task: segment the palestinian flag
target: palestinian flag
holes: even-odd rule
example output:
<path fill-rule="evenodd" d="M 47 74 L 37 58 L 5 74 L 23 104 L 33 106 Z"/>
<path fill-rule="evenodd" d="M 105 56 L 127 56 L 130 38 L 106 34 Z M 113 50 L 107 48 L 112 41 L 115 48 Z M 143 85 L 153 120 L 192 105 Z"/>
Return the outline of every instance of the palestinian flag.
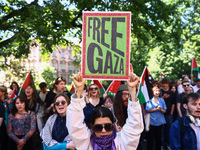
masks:
<path fill-rule="evenodd" d="M 192 70 L 194 72 L 196 80 L 197 79 L 199 79 L 199 69 L 197 65 L 197 63 L 194 57 L 193 57 L 192 61 L 191 72 L 192 74 Z"/>
<path fill-rule="evenodd" d="M 71 95 L 75 93 L 75 88 L 73 84 L 72 87 L 70 91 Z"/>
<path fill-rule="evenodd" d="M 199 73 L 199 67 L 198 69 L 197 63 L 194 57 L 193 57 L 192 61 L 192 65 L 191 70 L 194 71 L 198 71 Z"/>
<path fill-rule="evenodd" d="M 14 88 L 10 97 L 10 99 L 14 100 L 15 96 L 16 97 L 15 93 L 15 89 Z"/>
<path fill-rule="evenodd" d="M 24 91 L 26 87 L 30 85 L 32 88 L 33 86 L 33 88 L 37 94 L 37 91 L 34 84 L 33 78 L 31 72 L 32 71 L 30 71 L 27 76 L 22 86 L 19 91 L 18 95 L 20 95 L 24 94 Z"/>
<path fill-rule="evenodd" d="M 149 81 L 148 74 L 149 71 L 148 71 L 147 67 L 145 67 L 140 80 L 139 89 L 137 93 L 137 97 L 138 97 L 140 104 L 143 104 L 150 100 L 153 96 L 150 83 Z"/>
<path fill-rule="evenodd" d="M 161 72 L 160 77 L 163 78 L 164 78 L 164 76 Z"/>
<path fill-rule="evenodd" d="M 100 91 L 101 95 L 102 97 L 105 92 L 105 90 L 102 84 L 97 80 L 93 80 L 93 83 L 97 85 Z"/>
<path fill-rule="evenodd" d="M 114 96 L 117 92 L 118 87 L 121 85 L 121 81 L 117 80 L 113 80 L 109 86 L 106 91 L 107 95 L 113 95 Z"/>

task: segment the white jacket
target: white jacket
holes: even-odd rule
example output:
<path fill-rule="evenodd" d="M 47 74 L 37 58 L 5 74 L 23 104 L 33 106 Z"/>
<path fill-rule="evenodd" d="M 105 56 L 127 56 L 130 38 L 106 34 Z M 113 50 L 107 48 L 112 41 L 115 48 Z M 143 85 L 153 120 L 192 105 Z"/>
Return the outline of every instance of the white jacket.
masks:
<path fill-rule="evenodd" d="M 76 99 L 71 96 L 71 104 L 68 106 L 67 111 L 67 127 L 71 138 L 74 143 L 77 150 L 93 150 L 90 139 L 91 135 L 90 129 L 87 128 L 85 122 L 84 124 L 84 119 L 83 108 L 84 108 L 86 104 L 85 103 L 84 98 L 76 98 Z M 118 132 L 116 137 L 114 141 L 117 150 L 136 150 L 137 147 L 139 142 L 141 132 L 143 131 L 143 120 L 141 111 L 141 107 L 139 103 L 139 101 L 135 102 L 129 101 L 128 104 L 128 117 L 125 124 L 120 132 Z"/>

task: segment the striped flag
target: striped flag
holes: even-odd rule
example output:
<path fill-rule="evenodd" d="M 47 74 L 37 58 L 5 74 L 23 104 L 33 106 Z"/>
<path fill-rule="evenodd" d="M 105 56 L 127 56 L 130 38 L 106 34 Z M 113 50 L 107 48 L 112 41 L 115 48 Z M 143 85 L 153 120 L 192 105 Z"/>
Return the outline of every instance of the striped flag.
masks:
<path fill-rule="evenodd" d="M 148 71 L 147 67 L 145 67 L 140 80 L 139 89 L 137 93 L 137 97 L 138 97 L 140 104 L 143 104 L 150 100 L 153 96 L 150 83 L 149 81 L 148 74 L 149 71 Z"/>
<path fill-rule="evenodd" d="M 118 87 L 121 85 L 121 81 L 115 80 L 113 80 L 109 86 L 106 91 L 107 95 L 113 95 L 114 96 L 117 92 Z"/>
<path fill-rule="evenodd" d="M 191 72 L 192 74 L 192 70 L 194 72 L 196 79 L 199 79 L 199 69 L 196 61 L 194 57 L 193 57 L 192 61 Z"/>
<path fill-rule="evenodd" d="M 10 97 L 10 99 L 14 100 L 16 96 L 15 93 L 15 88 L 14 88 Z"/>
<path fill-rule="evenodd" d="M 101 95 L 102 97 L 105 92 L 105 90 L 103 86 L 99 81 L 100 80 L 93 80 L 93 83 L 97 85 L 100 91 Z"/>
<path fill-rule="evenodd" d="M 73 84 L 72 87 L 70 91 L 71 95 L 75 93 L 75 88 Z"/>
<path fill-rule="evenodd" d="M 30 85 L 35 91 L 37 94 L 37 91 L 34 84 L 33 78 L 31 72 L 32 71 L 30 71 L 27 76 L 22 86 L 19 91 L 18 95 L 20 95 L 24 94 L 25 88 Z"/>
<path fill-rule="evenodd" d="M 191 70 L 194 71 L 198 71 L 199 73 L 199 67 L 198 69 L 197 63 L 194 57 L 193 57 L 192 61 L 192 65 Z"/>
<path fill-rule="evenodd" d="M 160 77 L 163 78 L 164 78 L 164 76 L 161 72 Z"/>

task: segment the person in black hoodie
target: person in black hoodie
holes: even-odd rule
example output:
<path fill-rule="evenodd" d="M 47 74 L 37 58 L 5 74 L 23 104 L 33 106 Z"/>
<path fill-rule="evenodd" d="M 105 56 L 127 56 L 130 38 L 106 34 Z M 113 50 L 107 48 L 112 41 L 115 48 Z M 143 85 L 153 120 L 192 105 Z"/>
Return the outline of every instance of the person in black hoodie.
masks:
<path fill-rule="evenodd" d="M 65 84 L 66 84 L 66 80 L 62 77 L 58 77 L 55 81 L 53 85 L 53 89 L 50 90 L 46 96 L 46 97 L 45 101 L 47 110 L 49 113 L 49 115 L 52 115 L 54 113 L 53 108 L 54 105 L 53 104 L 55 96 L 60 93 L 65 93 L 70 99 L 71 95 L 70 92 L 66 89 Z"/>

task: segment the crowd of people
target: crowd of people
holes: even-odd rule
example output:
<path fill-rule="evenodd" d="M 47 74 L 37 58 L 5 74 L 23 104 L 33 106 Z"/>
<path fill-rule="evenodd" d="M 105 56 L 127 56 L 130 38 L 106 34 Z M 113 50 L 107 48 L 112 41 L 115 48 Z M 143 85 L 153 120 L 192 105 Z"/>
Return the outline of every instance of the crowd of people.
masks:
<path fill-rule="evenodd" d="M 200 150 L 200 97 L 198 93 L 200 93 L 200 80 L 190 80 L 188 76 L 184 75 L 182 80 L 177 80 L 173 82 L 166 77 L 159 81 L 154 81 L 151 83 L 152 87 L 153 98 L 148 101 L 144 104 L 146 113 L 149 114 L 150 122 L 148 130 L 144 129 L 144 113 L 137 97 L 137 93 L 139 78 L 133 73 L 131 65 L 129 78 L 126 83 L 120 85 L 115 96 L 105 94 L 101 97 L 99 87 L 95 84 L 86 85 L 81 72 L 73 77 L 73 81 L 76 87 L 76 93 L 72 94 L 65 88 L 66 80 L 59 76 L 55 81 L 52 89 L 47 89 L 47 84 L 43 82 L 39 84 L 40 90 L 38 93 L 30 84 L 26 87 L 24 93 L 19 94 L 20 88 L 17 82 L 11 82 L 10 91 L 8 94 L 8 88 L 2 84 L 0 87 L 0 150 L 38 150 L 42 149 L 47 150 L 93 150 L 146 150 L 177 149 Z M 16 98 L 10 99 L 10 95 L 15 88 Z"/>

